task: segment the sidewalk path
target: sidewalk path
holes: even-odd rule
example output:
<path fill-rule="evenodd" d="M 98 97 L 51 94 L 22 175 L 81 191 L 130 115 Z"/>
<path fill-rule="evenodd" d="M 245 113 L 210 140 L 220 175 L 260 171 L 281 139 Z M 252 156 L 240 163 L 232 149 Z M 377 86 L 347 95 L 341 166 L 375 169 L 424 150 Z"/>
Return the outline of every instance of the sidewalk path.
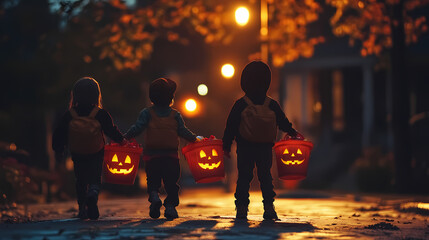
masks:
<path fill-rule="evenodd" d="M 195 189 L 183 191 L 180 197 L 181 203 L 178 209 L 180 218 L 168 222 L 165 218 L 154 220 L 148 217 L 148 203 L 146 197 L 125 199 L 100 199 L 100 206 L 101 218 L 97 221 L 82 221 L 72 217 L 76 212 L 76 207 L 74 202 L 38 205 L 29 206 L 29 211 L 34 213 L 33 218 L 36 222 L 13 224 L 0 224 L 0 239 L 138 239 L 259 239 L 368 239 L 429 239 L 429 220 L 427 215 L 398 211 L 400 204 L 407 202 L 415 201 L 415 199 L 400 197 L 361 197 L 353 195 L 342 195 L 312 192 L 279 194 L 275 204 L 280 220 L 275 222 L 262 220 L 263 210 L 261 192 L 252 192 L 248 221 L 235 221 L 234 195 L 225 193 L 216 189 Z"/>

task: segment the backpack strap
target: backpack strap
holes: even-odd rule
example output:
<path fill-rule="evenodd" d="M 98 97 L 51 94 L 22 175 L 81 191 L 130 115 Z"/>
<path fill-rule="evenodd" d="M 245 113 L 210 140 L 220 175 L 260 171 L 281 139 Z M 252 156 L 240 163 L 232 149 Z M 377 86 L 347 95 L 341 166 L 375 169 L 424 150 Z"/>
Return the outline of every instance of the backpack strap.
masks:
<path fill-rule="evenodd" d="M 272 100 L 268 97 L 266 97 L 264 101 L 263 106 L 268 107 L 271 101 Z M 246 96 L 243 97 L 243 98 L 248 105 L 254 105 L 252 101 Z"/>
<path fill-rule="evenodd" d="M 101 108 L 95 107 L 93 109 L 88 116 L 88 117 L 93 118 L 95 118 L 96 115 L 100 109 Z M 74 118 L 78 118 L 79 116 L 75 110 L 72 107 L 69 111 L 73 119 Z"/>
<path fill-rule="evenodd" d="M 269 105 L 271 101 L 272 100 L 268 97 L 266 97 L 264 103 L 263 102 L 263 106 L 268 107 L 269 107 Z"/>
<path fill-rule="evenodd" d="M 72 117 L 73 118 L 77 118 L 78 116 L 77 112 L 72 108 L 70 108 L 69 111 Z"/>
<path fill-rule="evenodd" d="M 151 120 L 155 118 L 159 118 L 159 117 L 153 108 L 154 107 L 150 107 L 149 109 L 149 113 L 150 117 Z"/>
<path fill-rule="evenodd" d="M 150 108 L 149 112 L 151 116 L 152 119 L 153 117 L 154 116 L 159 118 L 159 116 L 158 116 L 153 108 Z M 177 112 L 176 110 L 172 108 L 171 111 L 167 117 L 171 117 L 170 118 L 174 117 Z"/>
<path fill-rule="evenodd" d="M 243 97 L 243 98 L 247 104 L 251 106 L 252 105 L 254 105 L 252 101 L 250 100 L 251 99 L 246 96 Z"/>
<path fill-rule="evenodd" d="M 88 116 L 91 118 L 95 118 L 96 115 L 100 109 L 99 107 L 94 107 L 93 109 Z"/>

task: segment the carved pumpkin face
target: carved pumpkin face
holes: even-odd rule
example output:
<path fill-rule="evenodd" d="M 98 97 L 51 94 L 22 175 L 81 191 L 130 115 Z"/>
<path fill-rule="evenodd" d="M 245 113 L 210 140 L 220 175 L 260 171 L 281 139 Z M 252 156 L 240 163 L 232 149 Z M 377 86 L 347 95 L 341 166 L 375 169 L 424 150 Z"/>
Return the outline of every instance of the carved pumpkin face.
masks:
<path fill-rule="evenodd" d="M 120 160 L 116 154 L 115 153 L 111 160 L 111 163 L 107 165 L 108 170 L 113 174 L 121 174 L 125 175 L 129 174 L 133 171 L 134 167 L 134 166 L 131 161 L 131 158 L 127 154 L 125 160 Z"/>
<path fill-rule="evenodd" d="M 222 161 L 218 160 L 218 154 L 216 150 L 212 148 L 211 153 L 207 153 L 203 150 L 200 150 L 199 156 L 200 154 L 200 160 L 198 163 L 198 164 L 202 169 L 206 169 L 211 170 L 218 168 L 220 166 L 221 162 Z"/>
<path fill-rule="evenodd" d="M 305 158 L 300 148 L 285 148 L 285 149 L 281 158 L 282 163 L 286 165 L 300 165 L 304 162 Z"/>

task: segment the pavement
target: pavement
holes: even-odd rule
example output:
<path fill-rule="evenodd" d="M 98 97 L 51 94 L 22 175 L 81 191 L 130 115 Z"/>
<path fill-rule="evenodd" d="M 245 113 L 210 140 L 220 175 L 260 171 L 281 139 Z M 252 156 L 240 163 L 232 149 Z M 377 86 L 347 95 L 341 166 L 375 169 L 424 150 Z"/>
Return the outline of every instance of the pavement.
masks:
<path fill-rule="evenodd" d="M 88 220 L 83 221 L 73 217 L 77 214 L 76 202 L 67 202 L 29 205 L 27 209 L 17 206 L 17 211 L 25 211 L 31 220 L 27 222 L 7 221 L 0 224 L 0 239 L 104 239 L 236 239 L 257 240 L 273 239 L 429 239 L 428 196 L 363 195 L 309 191 L 291 191 L 279 192 L 275 202 L 276 210 L 280 219 L 279 221 L 264 221 L 262 217 L 263 211 L 261 192 L 251 192 L 248 220 L 235 220 L 234 194 L 215 188 L 183 190 L 180 195 L 179 218 L 171 221 L 163 219 L 163 207 L 160 219 L 151 219 L 148 214 L 147 196 L 113 198 L 106 195 L 99 200 L 100 219 L 95 221 Z"/>

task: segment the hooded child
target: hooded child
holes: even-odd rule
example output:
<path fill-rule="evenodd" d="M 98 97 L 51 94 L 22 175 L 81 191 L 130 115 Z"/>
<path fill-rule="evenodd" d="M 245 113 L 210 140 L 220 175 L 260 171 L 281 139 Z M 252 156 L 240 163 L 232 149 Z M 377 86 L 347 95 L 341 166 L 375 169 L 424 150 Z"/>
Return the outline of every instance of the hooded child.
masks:
<path fill-rule="evenodd" d="M 277 135 L 277 127 L 291 136 L 294 137 L 297 133 L 285 115 L 278 102 L 266 95 L 271 81 L 271 71 L 268 65 L 260 61 L 252 61 L 243 69 L 241 77 L 241 87 L 245 95 L 234 103 L 227 120 L 223 138 L 223 146 L 224 154 L 229 157 L 233 140 L 235 140 L 237 145 L 237 159 L 238 177 L 235 195 L 236 213 L 236 218 L 241 219 L 247 219 L 247 215 L 249 202 L 249 193 L 250 183 L 253 178 L 253 170 L 256 164 L 258 178 L 263 197 L 264 212 L 263 217 L 265 219 L 274 220 L 278 219 L 273 203 L 276 195 L 272 182 L 272 178 L 270 170 L 272 165 L 272 148 Z"/>

